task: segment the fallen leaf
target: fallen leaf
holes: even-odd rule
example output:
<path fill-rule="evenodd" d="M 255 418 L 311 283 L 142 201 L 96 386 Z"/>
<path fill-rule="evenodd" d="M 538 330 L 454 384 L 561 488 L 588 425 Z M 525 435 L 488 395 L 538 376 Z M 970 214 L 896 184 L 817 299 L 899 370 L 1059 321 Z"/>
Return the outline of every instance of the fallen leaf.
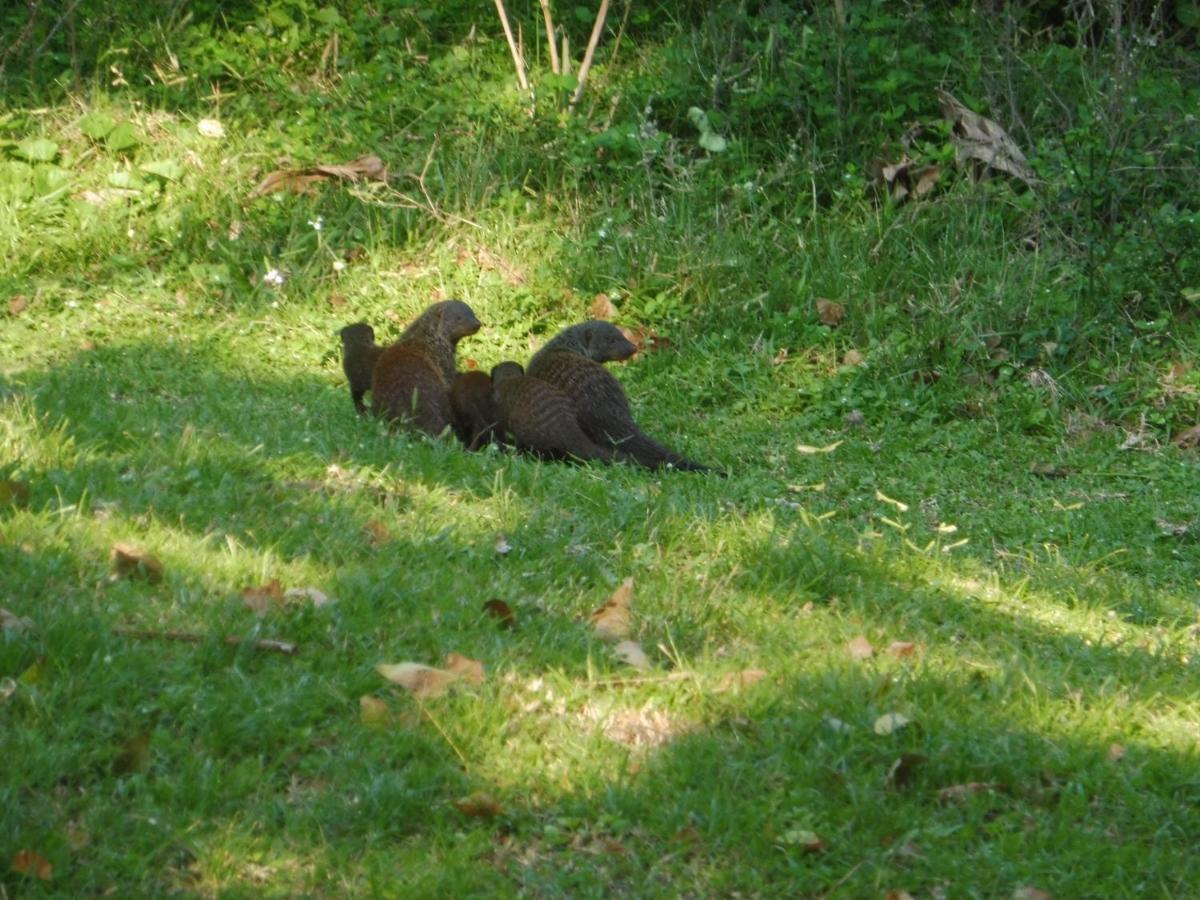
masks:
<path fill-rule="evenodd" d="M 284 592 L 277 578 L 258 587 L 250 587 L 243 589 L 241 594 L 244 604 L 258 616 L 265 616 L 273 604 L 281 604 L 284 598 Z"/>
<path fill-rule="evenodd" d="M 621 640 L 629 636 L 631 629 L 631 617 L 630 610 L 634 581 L 632 577 L 627 577 L 612 594 L 603 606 L 593 612 L 589 619 L 597 635 L 603 638 Z"/>
<path fill-rule="evenodd" d="M 392 718 L 391 711 L 386 702 L 379 698 L 364 694 L 360 699 L 360 723 L 369 728 L 384 728 L 391 724 Z"/>
<path fill-rule="evenodd" d="M 336 598 L 331 598 L 321 591 L 315 588 L 308 587 L 306 588 L 292 588 L 287 590 L 284 594 L 284 598 L 289 599 L 309 599 L 314 607 L 319 608 L 329 604 L 336 603 Z"/>
<path fill-rule="evenodd" d="M 453 805 L 463 814 L 470 817 L 485 818 L 493 818 L 503 814 L 503 809 L 499 802 L 490 794 L 482 791 L 476 791 L 468 796 L 454 801 Z"/>
<path fill-rule="evenodd" d="M 889 497 L 877 489 L 875 492 L 875 499 L 893 506 L 901 512 L 905 512 L 909 510 L 909 505 L 901 501 Z"/>
<path fill-rule="evenodd" d="M 482 662 L 467 657 L 452 651 L 446 656 L 445 669 L 449 672 L 472 684 L 482 684 L 486 678 Z"/>
<path fill-rule="evenodd" d="M 910 178 L 913 182 L 912 193 L 913 198 L 919 199 L 931 192 L 939 179 L 941 173 L 939 164 L 930 164 L 910 172 Z"/>
<path fill-rule="evenodd" d="M 454 673 L 416 663 L 406 662 L 397 664 L 381 664 L 376 666 L 376 671 L 387 680 L 399 685 L 416 697 L 422 699 L 439 697 L 445 694 L 451 684 L 458 680 L 459 676 Z"/>
<path fill-rule="evenodd" d="M 1052 900 L 1052 895 L 1048 892 L 1033 886 L 1023 886 L 1015 889 L 1012 896 L 1013 900 Z"/>
<path fill-rule="evenodd" d="M 788 829 L 781 837 L 782 843 L 798 847 L 808 853 L 816 853 L 823 852 L 826 848 L 826 844 L 816 833 L 806 829 Z"/>
<path fill-rule="evenodd" d="M 140 578 L 153 583 L 161 582 L 163 575 L 163 565 L 157 558 L 135 546 L 123 543 L 113 544 L 111 552 L 111 561 L 116 577 Z"/>
<path fill-rule="evenodd" d="M 619 329 L 635 348 L 635 352 L 646 351 L 661 349 L 671 346 L 671 341 L 661 336 L 657 333 L 642 326 L 637 326 L 632 328 L 624 327 Z"/>
<path fill-rule="evenodd" d="M 761 669 L 749 669 L 736 672 L 728 672 L 723 675 L 714 692 L 720 693 L 753 685 L 767 677 L 768 671 Z"/>
<path fill-rule="evenodd" d="M 383 523 L 375 519 L 371 519 L 365 524 L 364 529 L 368 541 L 373 547 L 378 547 L 390 541 L 391 537 L 389 530 Z"/>
<path fill-rule="evenodd" d="M 150 760 L 150 753 L 151 731 L 143 730 L 124 742 L 120 751 L 113 764 L 113 771 L 117 776 L 131 774 L 145 770 Z"/>
<path fill-rule="evenodd" d="M 68 823 L 64 830 L 67 841 L 73 850 L 77 851 L 89 846 L 92 842 L 92 835 L 87 831 L 75 823 Z"/>
<path fill-rule="evenodd" d="M 874 656 L 874 648 L 865 636 L 858 636 L 848 642 L 848 649 L 852 659 L 861 661 Z"/>
<path fill-rule="evenodd" d="M 5 702 L 17 691 L 17 681 L 10 677 L 6 677 L 0 680 L 0 702 Z"/>
<path fill-rule="evenodd" d="M 913 642 L 901 641 L 893 641 L 888 647 L 888 653 L 894 657 L 899 658 L 905 658 L 914 654 L 916 650 L 916 646 Z"/>
<path fill-rule="evenodd" d="M 784 347 L 779 350 L 772 359 L 772 363 L 775 367 L 781 365 L 788 360 L 789 353 L 788 348 Z"/>
<path fill-rule="evenodd" d="M 343 165 L 320 165 L 303 169 L 277 170 L 270 173 L 249 193 L 249 200 L 279 191 L 291 191 L 305 193 L 314 193 L 314 184 L 333 179 L 346 180 L 352 182 L 367 180 L 386 182 L 388 178 L 387 169 L 378 156 L 368 155 Z"/>
<path fill-rule="evenodd" d="M 913 896 L 908 891 L 902 890 L 887 890 L 884 895 L 884 900 L 914 900 Z"/>
<path fill-rule="evenodd" d="M 1200 446 L 1200 425 L 1198 425 L 1176 435 L 1171 441 L 1177 446 L 1182 449 L 1191 449 Z"/>
<path fill-rule="evenodd" d="M 1122 744 L 1114 743 L 1108 748 L 1107 760 L 1114 763 L 1119 761 L 1126 755 L 1126 749 Z"/>
<path fill-rule="evenodd" d="M 591 318 L 603 320 L 610 320 L 616 317 L 619 312 L 606 293 L 597 293 L 590 308 Z"/>
<path fill-rule="evenodd" d="M 346 299 L 344 295 L 336 291 L 334 291 L 329 294 L 328 300 L 330 307 L 335 310 L 343 308 L 346 304 Z"/>
<path fill-rule="evenodd" d="M 818 298 L 815 303 L 819 319 L 821 323 L 830 327 L 836 327 L 845 318 L 845 312 L 844 307 L 840 304 L 825 298 Z"/>
<path fill-rule="evenodd" d="M 623 640 L 615 646 L 614 653 L 624 663 L 638 669 L 647 669 L 651 666 L 643 649 L 637 642 L 630 640 Z"/>
<path fill-rule="evenodd" d="M 221 122 L 217 120 L 208 118 L 197 121 L 197 129 L 200 134 L 206 137 L 217 139 L 221 138 L 225 136 L 225 130 Z"/>
<path fill-rule="evenodd" d="M 50 862 L 44 857 L 32 850 L 24 849 L 17 852 L 12 859 L 11 868 L 17 873 L 45 881 L 51 880 L 53 876 L 53 868 Z"/>
<path fill-rule="evenodd" d="M 843 442 L 841 439 L 830 444 L 820 447 L 802 444 L 798 444 L 795 449 L 799 453 L 809 455 L 830 453 L 837 449 Z"/>
<path fill-rule="evenodd" d="M 486 601 L 483 607 L 484 611 L 490 616 L 498 620 L 498 624 L 502 628 L 510 629 L 514 628 L 516 624 L 515 613 L 505 601 L 497 598 Z"/>
<path fill-rule="evenodd" d="M 883 736 L 889 735 L 903 728 L 909 724 L 911 720 L 907 717 L 900 713 L 888 713 L 878 718 L 875 722 L 873 727 L 875 734 Z"/>
<path fill-rule="evenodd" d="M 964 803 L 972 797 L 984 793 L 1000 790 L 1002 786 L 997 783 L 970 782 L 947 787 L 939 790 L 937 799 L 939 804 L 946 805 L 953 803 Z"/>
<path fill-rule="evenodd" d="M 916 772 L 928 759 L 925 755 L 917 753 L 903 753 L 890 767 L 885 780 L 886 787 L 898 789 L 902 788 L 908 784 Z"/>
<path fill-rule="evenodd" d="M 495 541 L 495 549 L 496 553 L 503 556 L 511 552 L 511 547 L 503 534 L 497 534 Z"/>
<path fill-rule="evenodd" d="M 850 366 L 861 366 L 865 364 L 866 358 L 863 353 L 855 349 L 850 349 L 845 352 L 842 359 L 842 364 Z"/>
<path fill-rule="evenodd" d="M 18 615 L 5 608 L 0 607 L 0 629 L 7 631 L 17 632 L 25 630 L 33 626 L 32 620 L 27 617 L 18 616 Z"/>
<path fill-rule="evenodd" d="M 936 93 L 944 118 L 951 123 L 951 142 L 955 145 L 957 163 L 970 160 L 987 168 L 992 168 L 1014 176 L 1031 186 L 1038 181 L 1020 149 L 1008 134 L 994 121 L 971 111 L 949 93 L 939 89 Z"/>
<path fill-rule="evenodd" d="M 9 303 L 9 311 L 11 315 L 17 315 L 26 309 L 27 305 L 27 299 L 24 295 L 16 294 L 11 297 Z"/>

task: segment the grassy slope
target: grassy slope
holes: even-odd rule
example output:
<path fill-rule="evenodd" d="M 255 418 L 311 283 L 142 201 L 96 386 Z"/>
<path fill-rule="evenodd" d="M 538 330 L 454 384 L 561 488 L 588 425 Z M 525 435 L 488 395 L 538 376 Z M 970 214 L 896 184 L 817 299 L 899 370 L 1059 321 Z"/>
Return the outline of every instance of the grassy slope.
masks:
<path fill-rule="evenodd" d="M 276 121 L 252 95 L 219 142 L 195 135 L 202 104 L 147 113 L 118 92 L 80 101 L 132 120 L 146 138 L 132 158 L 180 160 L 181 178 L 99 208 L 69 196 L 104 187 L 126 163 L 78 133 L 79 107 L 54 104 L 23 126 L 57 141 L 68 190 L 50 201 L 5 201 L 10 286 L 29 306 L 0 321 L 3 473 L 32 485 L 30 505 L 0 517 L 4 606 L 35 623 L 0 640 L 0 676 L 22 679 L 0 707 L 0 866 L 30 848 L 56 866 L 46 891 L 265 893 L 678 895 L 925 892 L 993 896 L 1034 884 L 1058 896 L 1187 895 L 1198 879 L 1194 596 L 1200 572 L 1192 534 L 1167 536 L 1155 520 L 1194 521 L 1195 458 L 1173 450 L 1117 452 L 1124 433 L 1103 422 L 1068 429 L 1068 409 L 1025 386 L 922 385 L 884 339 L 859 341 L 811 324 L 812 296 L 876 298 L 851 314 L 852 335 L 888 334 L 886 302 L 914 289 L 933 317 L 956 267 L 975 270 L 979 292 L 1032 298 L 1051 274 L 983 241 L 960 259 L 962 231 L 986 235 L 968 188 L 944 201 L 945 221 L 889 234 L 881 264 L 867 255 L 889 225 L 855 209 L 788 229 L 775 208 L 657 198 L 666 219 L 605 184 L 545 181 L 505 86 L 503 49 L 495 43 L 434 58 L 432 84 L 471 77 L 504 129 L 477 136 L 450 112 L 426 183 L 444 216 L 384 207 L 397 196 L 339 191 L 245 201 L 254 180 L 274 164 L 291 109 L 313 107 L 307 92 L 287 97 Z M 389 334 L 436 295 L 464 296 L 488 326 L 461 349 L 482 365 L 528 354 L 532 340 L 586 314 L 592 293 L 630 282 L 630 264 L 651 259 L 649 281 L 671 310 L 697 308 L 702 318 L 652 320 L 676 342 L 618 369 L 642 420 L 667 441 L 733 470 L 729 480 L 539 463 L 393 435 L 352 414 L 333 347 L 337 326 L 364 317 Z M 372 142 L 329 127 L 297 138 L 316 160 L 342 160 L 375 149 L 400 171 L 420 171 L 428 149 L 409 97 L 328 89 L 315 92 L 341 125 L 398 114 L 409 131 Z M 437 665 L 452 650 L 484 661 L 486 683 L 420 704 L 383 684 L 373 666 L 408 659 Z M 625 668 L 582 621 L 626 575 L 635 577 L 635 633 L 656 667 L 649 676 Z M 339 598 L 320 610 L 297 601 L 256 619 L 238 594 L 272 578 Z M 116 540 L 142 544 L 165 563 L 162 585 L 108 579 L 107 553 Z M 771 313 L 748 303 L 762 278 L 794 283 L 797 329 L 761 332 Z M 114 625 L 190 630 L 215 637 L 197 646 L 117 638 Z M 302 645 L 294 659 L 221 645 L 221 634 L 286 638 Z M 478 789 L 495 795 L 505 812 L 494 820 L 464 817 L 451 802 Z M 384 730 L 360 723 L 359 697 L 383 697 L 395 717 Z M 123 746 L 148 733 L 150 757 L 132 773 L 113 773 Z M 480 609 L 493 596 L 514 605 L 520 627 L 503 632 Z M 838 353 L 861 342 L 875 377 L 837 368 Z M 939 789 L 978 781 L 994 787 L 962 803 L 939 804 Z M 634 289 L 621 304 L 628 319 L 653 308 L 654 288 Z M 724 675 L 751 668 L 769 673 L 745 690 L 721 690 Z M 903 752 L 925 758 L 899 787 L 886 776 Z M 872 729 L 890 711 L 913 721 L 889 736 Z M 865 634 L 877 656 L 855 662 L 846 643 Z M 0 880 L 11 894 L 38 888 L 7 867 Z M 891 641 L 915 641 L 917 653 L 899 660 L 884 651 Z M 1038 462 L 1070 470 L 1062 480 L 1030 475 Z M 355 245 L 366 251 L 339 274 L 331 262 Z M 275 266 L 289 275 L 279 290 L 260 281 Z M 598 232 L 612 216 L 624 223 L 616 237 Z M 840 441 L 828 455 L 795 450 Z"/>

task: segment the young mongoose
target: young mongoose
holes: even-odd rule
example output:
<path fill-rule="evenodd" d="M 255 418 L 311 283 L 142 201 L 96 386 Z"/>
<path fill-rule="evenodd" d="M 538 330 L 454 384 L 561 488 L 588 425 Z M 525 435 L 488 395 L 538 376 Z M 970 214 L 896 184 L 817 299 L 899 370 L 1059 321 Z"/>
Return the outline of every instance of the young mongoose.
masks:
<path fill-rule="evenodd" d="M 712 470 L 659 444 L 644 433 L 633 419 L 627 397 L 619 381 L 602 366 L 603 362 L 628 358 L 636 349 L 613 324 L 603 321 L 590 321 L 564 329 L 534 355 L 528 366 L 528 374 L 551 384 L 567 395 L 574 403 L 579 425 L 594 442 L 613 447 L 646 468 L 659 468 L 669 464 L 680 470 L 703 472 Z"/>
<path fill-rule="evenodd" d="M 503 362 L 492 369 L 492 387 L 500 418 L 500 429 L 518 448 L 541 458 L 613 461 L 617 457 L 613 450 L 590 439 L 578 424 L 574 405 L 568 396 L 544 381 L 524 374 L 522 368 L 516 362 Z"/>
<path fill-rule="evenodd" d="M 372 373 L 375 365 L 383 349 L 376 344 L 373 328 L 365 322 L 359 322 L 343 327 L 339 333 L 343 345 L 342 366 L 348 380 L 353 403 L 359 415 L 366 414 L 367 408 L 363 400 L 365 393 L 371 389 Z"/>
<path fill-rule="evenodd" d="M 499 413 L 493 394 L 492 380 L 487 373 L 479 371 L 470 371 L 457 374 L 451 383 L 449 391 L 449 400 L 453 416 L 454 431 L 468 450 L 479 450 L 488 444 L 501 441 L 502 437 L 498 429 Z"/>
<path fill-rule="evenodd" d="M 393 422 L 406 424 L 434 435 L 439 434 L 453 422 L 448 393 L 450 384 L 456 375 L 455 348 L 459 340 L 478 331 L 480 323 L 468 305 L 461 301 L 449 300 L 433 304 L 414 321 L 395 343 L 384 349 L 377 360 L 372 377 L 372 411 Z"/>

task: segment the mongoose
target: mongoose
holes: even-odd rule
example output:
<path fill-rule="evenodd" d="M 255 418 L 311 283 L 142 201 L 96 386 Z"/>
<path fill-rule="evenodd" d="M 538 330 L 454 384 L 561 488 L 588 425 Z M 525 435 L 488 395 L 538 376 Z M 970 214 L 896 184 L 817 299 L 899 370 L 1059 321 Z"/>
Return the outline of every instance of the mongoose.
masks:
<path fill-rule="evenodd" d="M 342 366 L 348 380 L 353 403 L 359 415 L 366 413 L 367 408 L 363 400 L 364 395 L 371 387 L 373 369 L 383 349 L 376 344 L 374 332 L 371 326 L 364 322 L 359 322 L 343 327 L 339 333 L 343 344 Z"/>
<path fill-rule="evenodd" d="M 478 331 L 480 323 L 469 306 L 461 301 L 449 300 L 433 304 L 414 321 L 396 342 L 384 349 L 377 360 L 372 376 L 372 411 L 392 421 L 407 424 L 434 435 L 440 434 L 453 421 L 448 394 L 449 386 L 456 375 L 455 348 L 459 340 Z"/>
<path fill-rule="evenodd" d="M 590 321 L 564 329 L 533 356 L 528 367 L 528 374 L 551 384 L 567 395 L 574 403 L 579 425 L 594 442 L 615 448 L 646 468 L 659 468 L 669 464 L 680 470 L 703 472 L 712 470 L 659 444 L 642 432 L 632 417 L 627 397 L 619 381 L 602 366 L 603 362 L 628 358 L 636 349 L 613 324 L 603 321 Z"/>
<path fill-rule="evenodd" d="M 499 413 L 493 394 L 492 380 L 485 372 L 469 371 L 458 374 L 451 383 L 448 396 L 453 416 L 455 432 L 466 448 L 473 451 L 500 440 L 501 436 L 498 429 Z"/>
<path fill-rule="evenodd" d="M 592 441 L 579 426 L 574 405 L 567 395 L 542 380 L 526 375 L 516 362 L 503 362 L 492 369 L 492 387 L 500 418 L 501 431 L 520 449 L 542 458 L 613 461 L 617 456 L 612 449 Z"/>

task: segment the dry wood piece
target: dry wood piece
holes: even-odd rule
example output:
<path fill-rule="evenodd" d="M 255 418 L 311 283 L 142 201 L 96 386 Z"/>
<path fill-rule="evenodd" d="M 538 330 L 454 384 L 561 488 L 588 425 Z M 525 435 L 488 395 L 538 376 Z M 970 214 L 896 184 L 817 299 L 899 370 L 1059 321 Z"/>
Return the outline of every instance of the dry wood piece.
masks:
<path fill-rule="evenodd" d="M 944 118 L 952 124 L 951 139 L 955 146 L 957 161 L 974 160 L 986 168 L 993 168 L 1014 176 L 1031 186 L 1037 182 L 1037 178 L 1020 149 L 1008 134 L 995 122 L 972 111 L 947 92 L 938 89 L 937 96 Z"/>
<path fill-rule="evenodd" d="M 271 172 L 249 193 L 249 200 L 279 191 L 294 191 L 300 193 L 313 193 L 315 183 L 335 179 L 353 182 L 366 181 L 388 182 L 387 168 L 378 156 L 368 155 L 346 164 L 326 164 L 300 169 L 282 169 Z"/>
<path fill-rule="evenodd" d="M 171 631 L 119 627 L 112 630 L 117 635 L 139 639 L 160 640 L 190 643 L 201 643 L 206 639 L 206 635 L 191 632 Z M 231 635 L 223 638 L 223 643 L 232 646 L 248 645 L 255 649 L 281 653 L 287 655 L 295 655 L 299 649 L 297 644 L 271 639 L 244 639 Z"/>

